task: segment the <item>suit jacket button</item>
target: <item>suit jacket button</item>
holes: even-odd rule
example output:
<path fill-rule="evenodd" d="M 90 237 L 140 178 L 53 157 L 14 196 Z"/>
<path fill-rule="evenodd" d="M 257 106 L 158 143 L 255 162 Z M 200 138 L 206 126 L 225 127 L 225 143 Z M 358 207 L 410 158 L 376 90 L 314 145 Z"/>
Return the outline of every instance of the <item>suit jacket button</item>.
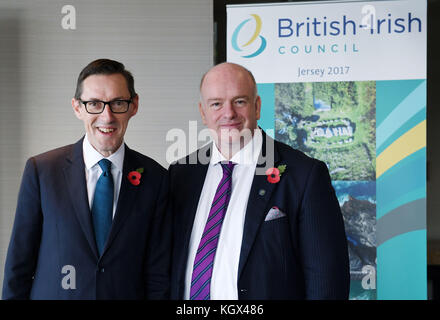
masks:
<path fill-rule="evenodd" d="M 242 294 L 246 294 L 248 290 L 246 289 L 240 289 L 240 293 Z"/>
<path fill-rule="evenodd" d="M 104 271 L 104 268 L 101 268 L 100 271 L 102 273 L 104 273 L 105 269 Z"/>

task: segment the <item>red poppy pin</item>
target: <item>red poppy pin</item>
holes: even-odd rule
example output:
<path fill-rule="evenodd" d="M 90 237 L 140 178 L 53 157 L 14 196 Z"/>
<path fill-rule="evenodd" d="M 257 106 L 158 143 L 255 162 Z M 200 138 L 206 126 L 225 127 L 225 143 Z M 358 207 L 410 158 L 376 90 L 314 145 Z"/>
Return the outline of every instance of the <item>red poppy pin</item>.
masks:
<path fill-rule="evenodd" d="M 276 168 L 269 168 L 266 172 L 268 182 L 273 183 L 278 183 L 280 180 L 281 175 L 283 174 L 286 169 L 286 165 L 281 165 Z"/>
<path fill-rule="evenodd" d="M 144 171 L 144 168 L 139 168 L 133 171 L 129 172 L 128 177 L 129 180 L 132 185 L 136 186 L 140 184 L 141 175 Z"/>

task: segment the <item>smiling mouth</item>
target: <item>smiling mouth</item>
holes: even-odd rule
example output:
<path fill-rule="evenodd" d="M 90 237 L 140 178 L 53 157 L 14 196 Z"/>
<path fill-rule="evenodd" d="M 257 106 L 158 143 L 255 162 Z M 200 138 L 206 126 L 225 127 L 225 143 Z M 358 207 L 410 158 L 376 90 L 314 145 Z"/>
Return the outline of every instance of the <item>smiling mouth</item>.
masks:
<path fill-rule="evenodd" d="M 100 127 L 96 128 L 102 133 L 109 134 L 107 133 L 112 133 L 117 129 L 113 128 L 107 128 Z"/>
<path fill-rule="evenodd" d="M 240 123 L 233 123 L 231 124 L 224 124 L 220 126 L 223 128 L 236 128 L 240 126 Z"/>

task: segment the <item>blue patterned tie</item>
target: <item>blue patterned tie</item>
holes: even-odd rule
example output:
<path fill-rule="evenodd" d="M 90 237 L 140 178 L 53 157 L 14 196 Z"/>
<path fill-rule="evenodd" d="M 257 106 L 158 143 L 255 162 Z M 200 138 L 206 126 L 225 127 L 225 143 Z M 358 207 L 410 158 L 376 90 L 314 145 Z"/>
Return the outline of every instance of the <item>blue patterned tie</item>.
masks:
<path fill-rule="evenodd" d="M 105 158 L 98 162 L 98 163 L 102 170 L 103 171 L 97 182 L 95 190 L 92 208 L 92 213 L 96 242 L 99 254 L 101 255 L 112 223 L 113 206 L 114 188 L 114 184 L 111 172 L 111 162 Z"/>

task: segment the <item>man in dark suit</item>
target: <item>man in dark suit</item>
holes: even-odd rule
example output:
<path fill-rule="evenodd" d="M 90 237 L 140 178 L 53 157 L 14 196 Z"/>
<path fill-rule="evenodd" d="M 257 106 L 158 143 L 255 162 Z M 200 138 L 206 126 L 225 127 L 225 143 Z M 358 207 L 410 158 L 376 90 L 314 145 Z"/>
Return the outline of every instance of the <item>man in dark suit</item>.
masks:
<path fill-rule="evenodd" d="M 261 100 L 257 93 L 255 81 L 251 73 L 240 65 L 224 63 L 211 68 L 201 80 L 199 109 L 204 123 L 211 130 L 213 142 L 169 167 L 170 197 L 170 209 L 173 215 L 174 241 L 171 280 L 171 298 L 178 299 L 347 299 L 349 294 L 349 260 L 343 219 L 327 168 L 325 164 L 268 137 L 256 124 L 260 116 Z"/>
<path fill-rule="evenodd" d="M 6 261 L 2 299 L 165 299 L 169 297 L 169 268 L 171 236 L 166 210 L 166 200 L 168 189 L 166 170 L 153 160 L 127 147 L 123 140 L 129 119 L 137 113 L 139 98 L 134 89 L 134 79 L 120 62 L 106 59 L 100 59 L 92 62 L 83 69 L 79 76 L 75 96 L 71 101 L 75 115 L 84 122 L 86 135 L 77 142 L 30 158 L 26 164 L 18 197 L 16 215 Z"/>

